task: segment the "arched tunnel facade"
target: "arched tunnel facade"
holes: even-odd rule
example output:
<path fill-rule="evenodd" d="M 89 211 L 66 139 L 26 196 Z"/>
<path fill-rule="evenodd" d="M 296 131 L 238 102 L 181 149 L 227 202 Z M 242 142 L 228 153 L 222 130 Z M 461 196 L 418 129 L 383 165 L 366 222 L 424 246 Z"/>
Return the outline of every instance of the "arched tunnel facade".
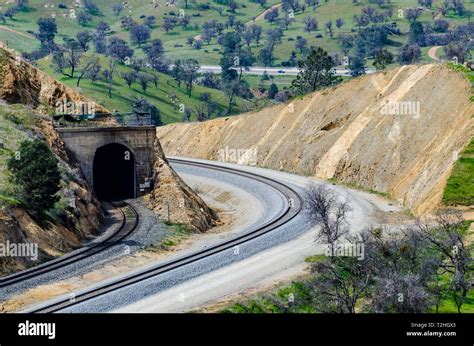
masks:
<path fill-rule="evenodd" d="M 153 187 L 153 182 L 155 155 L 156 127 L 141 126 L 139 127 L 109 127 L 87 128 L 57 128 L 68 150 L 72 153 L 89 185 L 93 188 L 98 198 L 104 200 L 120 200 L 138 197 L 148 193 Z"/>

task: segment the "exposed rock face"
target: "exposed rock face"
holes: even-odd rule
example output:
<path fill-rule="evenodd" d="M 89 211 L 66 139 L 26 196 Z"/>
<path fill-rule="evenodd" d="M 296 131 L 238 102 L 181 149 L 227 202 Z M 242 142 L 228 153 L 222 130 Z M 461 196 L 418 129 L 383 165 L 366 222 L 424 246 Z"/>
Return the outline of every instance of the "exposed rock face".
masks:
<path fill-rule="evenodd" d="M 170 166 L 163 152 L 162 148 L 158 139 L 155 142 L 155 165 L 154 169 L 155 173 L 155 187 L 151 194 L 145 198 L 150 209 L 154 210 L 163 220 L 169 220 L 174 223 L 178 223 L 186 225 L 189 229 L 195 232 L 204 232 L 216 223 L 217 216 L 191 188 L 182 181 L 182 180 Z"/>
<path fill-rule="evenodd" d="M 100 105 L 92 101 L 87 99 L 72 89 L 65 86 L 53 78 L 23 60 L 0 48 L 0 98 L 11 104 L 23 104 L 36 109 L 46 110 L 56 108 L 58 102 L 70 102 L 83 103 L 87 102 L 99 113 L 109 113 L 109 111 Z"/>
<path fill-rule="evenodd" d="M 324 90 L 286 104 L 231 118 L 222 118 L 202 123 L 174 124 L 159 128 L 157 132 L 166 154 L 216 160 L 220 159 L 220 150 L 256 150 L 256 164 L 260 166 L 328 179 L 332 178 L 389 194 L 402 202 L 416 214 L 423 214 L 432 211 L 440 203 L 444 188 L 458 154 L 468 143 L 473 134 L 473 121 L 474 105 L 469 99 L 471 93 L 470 84 L 462 75 L 452 71 L 443 65 L 406 66 L 349 81 L 331 90 Z"/>

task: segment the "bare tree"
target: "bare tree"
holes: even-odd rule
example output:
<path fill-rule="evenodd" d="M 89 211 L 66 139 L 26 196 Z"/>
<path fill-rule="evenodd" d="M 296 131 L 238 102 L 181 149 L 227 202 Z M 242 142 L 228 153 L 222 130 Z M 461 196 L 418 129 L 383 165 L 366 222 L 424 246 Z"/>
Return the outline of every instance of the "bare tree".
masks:
<path fill-rule="evenodd" d="M 431 296 L 426 290 L 424 282 L 417 274 L 409 273 L 405 274 L 391 271 L 389 276 L 383 277 L 377 277 L 374 287 L 374 292 L 371 305 L 375 313 L 421 313 L 426 311 L 432 304 Z"/>
<path fill-rule="evenodd" d="M 157 75 L 153 73 L 154 74 L 150 74 L 151 81 L 152 81 L 155 86 L 156 89 L 158 89 L 159 80 L 159 76 L 157 76 Z"/>
<path fill-rule="evenodd" d="M 324 185 L 311 184 L 309 187 L 304 197 L 305 201 L 305 205 L 304 210 L 309 219 L 310 223 L 314 226 L 320 226 L 317 236 L 317 240 L 323 240 L 333 248 L 335 243 L 343 236 L 348 233 L 349 229 L 346 220 L 350 207 L 347 202 L 338 200 L 338 199 L 334 192 L 332 191 Z"/>
<path fill-rule="evenodd" d="M 136 81 L 137 77 L 137 72 L 134 70 L 129 71 L 131 72 L 124 72 L 120 74 L 121 76 L 125 81 L 129 88 L 131 88 L 131 85 Z"/>
<path fill-rule="evenodd" d="M 102 71 L 102 76 L 103 74 L 104 79 L 108 85 L 108 90 L 109 98 L 112 98 L 112 89 L 114 76 L 115 70 L 115 64 L 113 59 L 110 59 L 108 68 Z"/>
<path fill-rule="evenodd" d="M 192 109 L 187 107 L 184 110 L 182 118 L 182 122 L 186 122 L 190 121 L 192 113 Z"/>
<path fill-rule="evenodd" d="M 92 83 L 94 83 L 98 80 L 100 79 L 101 67 L 99 63 L 98 65 L 94 65 L 92 68 L 87 71 L 85 77 L 91 80 Z"/>
<path fill-rule="evenodd" d="M 53 62 L 57 71 L 68 77 L 73 78 L 76 70 L 81 61 L 83 55 L 80 46 L 76 40 L 72 39 L 65 41 L 65 45 L 60 47 L 57 52 L 54 53 L 53 58 Z M 69 72 L 66 72 L 66 69 L 69 69 Z"/>
<path fill-rule="evenodd" d="M 201 103 L 197 105 L 196 104 L 194 111 L 195 109 L 196 116 L 198 121 L 201 122 L 207 120 L 207 116 L 206 107 L 204 106 L 205 105 Z"/>
<path fill-rule="evenodd" d="M 318 312 L 329 313 L 355 313 L 357 303 L 363 298 L 368 296 L 371 287 L 374 268 L 369 262 L 371 258 L 365 258 L 361 260 L 355 257 L 332 257 L 326 258 L 313 264 L 311 270 L 315 274 L 309 284 L 314 307 Z"/>
<path fill-rule="evenodd" d="M 77 82 L 77 87 L 79 87 L 81 81 L 91 70 L 95 70 L 99 66 L 100 69 L 100 63 L 98 58 L 97 57 L 88 59 L 82 64 L 82 68 L 81 72 L 78 77 Z"/>
<path fill-rule="evenodd" d="M 200 68 L 200 66 L 196 59 L 187 59 L 182 62 L 181 66 L 183 78 L 185 82 L 188 95 L 190 98 L 192 92 L 193 84 L 197 77 L 197 73 Z"/>
<path fill-rule="evenodd" d="M 138 80 L 141 87 L 144 93 L 146 93 L 147 87 L 148 89 L 148 84 L 151 80 L 151 78 L 149 74 L 145 73 L 139 73 L 138 76 Z"/>

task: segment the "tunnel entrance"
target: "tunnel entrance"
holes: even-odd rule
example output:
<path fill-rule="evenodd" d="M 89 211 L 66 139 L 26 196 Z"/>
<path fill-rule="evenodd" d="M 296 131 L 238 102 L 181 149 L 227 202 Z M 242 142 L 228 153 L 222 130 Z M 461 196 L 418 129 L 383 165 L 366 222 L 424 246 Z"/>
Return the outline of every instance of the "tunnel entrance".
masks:
<path fill-rule="evenodd" d="M 135 188 L 135 159 L 131 151 L 124 145 L 115 143 L 109 144 L 97 149 L 94 159 L 93 168 L 93 174 L 94 190 L 97 196 L 101 200 L 122 200 L 136 197 Z"/>

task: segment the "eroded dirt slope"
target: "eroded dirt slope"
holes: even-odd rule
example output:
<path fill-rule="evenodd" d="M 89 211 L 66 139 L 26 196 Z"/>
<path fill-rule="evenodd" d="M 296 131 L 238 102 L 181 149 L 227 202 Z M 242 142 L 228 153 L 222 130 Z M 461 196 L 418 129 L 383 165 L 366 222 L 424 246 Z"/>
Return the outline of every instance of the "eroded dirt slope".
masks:
<path fill-rule="evenodd" d="M 162 220 L 168 220 L 173 223 L 184 224 L 190 230 L 194 232 L 205 232 L 211 227 L 215 225 L 218 217 L 206 204 L 178 175 L 169 164 L 165 156 L 159 140 L 155 140 L 155 163 L 154 170 L 155 174 L 154 178 L 155 184 L 154 188 L 150 194 L 144 197 L 148 207 L 158 214 Z M 170 211 L 168 214 L 168 207 Z"/>
<path fill-rule="evenodd" d="M 61 83 L 17 56 L 12 52 L 0 48 L 0 99 L 12 104 L 21 104 L 43 111 L 49 111 L 57 107 L 58 102 L 86 102 L 90 103 L 90 108 L 94 107 L 95 111 L 99 113 L 111 113 L 100 105 L 86 98 L 74 90 L 66 86 Z"/>
<path fill-rule="evenodd" d="M 417 214 L 422 214 L 432 211 L 441 201 L 443 190 L 458 154 L 469 141 L 473 134 L 473 123 L 474 105 L 470 101 L 470 83 L 461 75 L 440 64 L 406 66 L 349 81 L 335 88 L 315 93 L 289 103 L 236 117 L 218 119 L 202 123 L 173 124 L 158 129 L 157 134 L 167 155 L 192 157 L 216 160 L 222 157 L 222 150 L 232 153 L 232 149 L 256 149 L 256 165 L 326 179 L 333 179 L 389 194 Z M 387 104 L 399 104 L 399 111 L 393 106 L 388 110 L 382 107 Z M 226 155 L 232 160 L 232 155 Z"/>

